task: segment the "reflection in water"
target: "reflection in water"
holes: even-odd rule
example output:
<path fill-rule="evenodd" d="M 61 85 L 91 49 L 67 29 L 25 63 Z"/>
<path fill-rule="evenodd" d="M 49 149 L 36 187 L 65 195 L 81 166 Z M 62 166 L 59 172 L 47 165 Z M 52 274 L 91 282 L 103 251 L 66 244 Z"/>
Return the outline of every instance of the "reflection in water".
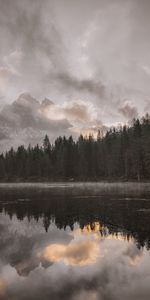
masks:
<path fill-rule="evenodd" d="M 93 300 L 118 300 L 123 299 L 136 300 L 149 300 L 150 296 L 150 259 L 149 255 L 150 235 L 150 222 L 148 210 L 150 209 L 150 202 L 147 198 L 135 199 L 131 197 L 129 199 L 107 195 L 96 198 L 59 197 L 55 198 L 51 196 L 46 192 L 35 191 L 32 195 L 30 191 L 14 191 L 14 193 L 1 193 L 0 204 L 0 299 L 5 300 L 17 299 L 22 300 L 43 300 L 53 299 L 78 300 L 82 299 Z"/>
<path fill-rule="evenodd" d="M 74 242 L 69 244 L 69 245 L 58 244 L 54 244 L 47 246 L 44 250 L 44 258 L 52 262 L 55 262 L 63 260 L 65 264 L 70 265 L 77 265 L 82 266 L 87 265 L 93 263 L 95 263 L 98 256 L 98 253 L 99 249 L 97 244 L 96 241 L 92 241 L 87 240 L 83 241 L 74 241 Z"/>

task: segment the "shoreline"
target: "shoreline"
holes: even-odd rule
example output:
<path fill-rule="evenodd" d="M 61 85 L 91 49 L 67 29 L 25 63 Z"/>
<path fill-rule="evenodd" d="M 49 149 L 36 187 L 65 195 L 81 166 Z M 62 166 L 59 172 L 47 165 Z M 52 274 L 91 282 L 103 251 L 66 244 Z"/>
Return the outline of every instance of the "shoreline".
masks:
<path fill-rule="evenodd" d="M 135 195 L 133 196 L 144 194 L 150 195 L 150 182 L 65 182 L 60 182 L 24 182 L 16 183 L 17 182 L 10 183 L 0 183 L 0 192 L 14 191 L 25 192 L 29 192 L 31 191 L 35 193 L 38 192 L 48 192 L 50 195 L 57 196 L 99 196 L 107 194 L 117 195 Z"/>

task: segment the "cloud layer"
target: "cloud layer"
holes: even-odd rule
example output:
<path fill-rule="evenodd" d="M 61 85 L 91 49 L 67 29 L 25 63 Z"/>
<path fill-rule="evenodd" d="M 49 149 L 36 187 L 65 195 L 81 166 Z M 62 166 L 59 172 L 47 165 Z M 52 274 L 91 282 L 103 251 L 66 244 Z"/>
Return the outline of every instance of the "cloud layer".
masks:
<path fill-rule="evenodd" d="M 66 135 L 66 136 L 73 135 L 75 139 L 80 134 L 87 135 L 91 133 L 97 137 L 98 129 L 102 129 L 106 130 L 105 126 L 103 126 L 102 122 L 98 120 L 98 115 L 96 110 L 96 106 L 90 102 L 76 101 L 65 102 L 61 104 L 56 104 L 48 99 L 46 98 L 41 102 L 38 101 L 29 94 L 25 93 L 19 96 L 16 101 L 4 106 L 0 113 L 0 137 L 1 151 L 9 148 L 12 146 L 16 147 L 21 144 L 28 146 L 29 144 L 33 145 L 37 143 L 41 144 L 45 134 L 49 135 L 51 142 L 53 142 L 56 137 Z"/>
<path fill-rule="evenodd" d="M 150 48 L 149 35 L 150 27 L 149 18 L 150 4 L 149 0 L 135 0 L 115 0 L 111 1 L 95 0 L 60 1 L 44 0 L 32 0 L 32 4 L 30 0 L 0 0 L 0 38 L 1 42 L 0 55 L 0 109 L 6 104 L 11 104 L 22 93 L 29 93 L 41 101 L 46 97 L 62 108 L 66 102 L 66 114 L 73 102 L 80 101 L 86 104 L 91 103 L 96 109 L 98 122 L 108 125 L 129 121 L 134 116 L 141 115 L 149 110 L 150 96 L 150 88 L 149 84 L 150 74 Z M 94 123 L 87 126 L 87 128 L 95 127 Z M 41 129 L 47 125 L 42 123 Z M 1 136 L 7 133 L 0 133 Z"/>
<path fill-rule="evenodd" d="M 17 146 L 21 144 L 27 145 L 30 143 L 33 145 L 37 143 L 41 143 L 45 134 L 49 134 L 50 137 L 53 141 L 56 136 L 63 135 L 69 135 L 69 130 L 72 126 L 70 122 L 64 116 L 59 119 L 52 119 L 47 116 L 45 112 L 48 108 L 49 111 L 52 105 L 52 108 L 54 104 L 51 101 L 45 100 L 40 104 L 36 99 L 32 97 L 28 94 L 21 94 L 18 99 L 11 104 L 4 106 L 0 114 L 0 133 L 1 149 L 4 150 L 12 146 Z"/>

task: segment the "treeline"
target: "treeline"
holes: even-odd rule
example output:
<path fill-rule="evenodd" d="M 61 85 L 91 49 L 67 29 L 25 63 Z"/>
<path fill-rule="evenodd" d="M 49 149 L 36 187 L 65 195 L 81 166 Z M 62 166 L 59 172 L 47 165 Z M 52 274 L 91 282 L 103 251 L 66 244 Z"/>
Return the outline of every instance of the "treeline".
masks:
<path fill-rule="evenodd" d="M 130 127 L 124 126 L 118 129 L 113 128 L 108 131 L 105 136 L 102 137 L 99 131 L 96 139 L 91 135 L 87 137 L 80 136 L 77 141 L 74 141 L 72 137 L 58 137 L 53 144 L 51 144 L 47 135 L 45 137 L 42 146 L 37 145 L 33 147 L 30 146 L 26 149 L 22 144 L 16 151 L 12 148 L 7 152 L 0 155 L 0 181 L 15 181 L 17 180 L 32 181 L 49 180 L 47 181 L 62 180 L 125 180 L 150 180 L 150 117 L 148 114 L 141 119 L 135 119 Z"/>

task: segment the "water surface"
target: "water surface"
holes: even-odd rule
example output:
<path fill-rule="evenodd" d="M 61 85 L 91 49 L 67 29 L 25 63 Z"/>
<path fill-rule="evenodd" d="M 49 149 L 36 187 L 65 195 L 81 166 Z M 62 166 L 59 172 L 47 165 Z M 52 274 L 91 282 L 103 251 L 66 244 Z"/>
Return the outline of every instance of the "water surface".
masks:
<path fill-rule="evenodd" d="M 73 187 L 70 194 L 63 186 L 63 192 L 58 191 L 58 185 L 56 194 L 50 189 L 35 186 L 30 187 L 2 186 L 0 190 L 0 299 L 5 300 L 45 300 L 52 299 L 79 300 L 83 299 L 90 300 L 135 300 L 150 300 L 150 199 L 148 189 L 135 189 L 133 193 L 125 186 L 125 192 L 115 192 L 114 187 L 107 190 L 99 190 L 95 193 L 86 189 L 83 194 L 82 186 L 77 192 L 77 187 Z"/>

